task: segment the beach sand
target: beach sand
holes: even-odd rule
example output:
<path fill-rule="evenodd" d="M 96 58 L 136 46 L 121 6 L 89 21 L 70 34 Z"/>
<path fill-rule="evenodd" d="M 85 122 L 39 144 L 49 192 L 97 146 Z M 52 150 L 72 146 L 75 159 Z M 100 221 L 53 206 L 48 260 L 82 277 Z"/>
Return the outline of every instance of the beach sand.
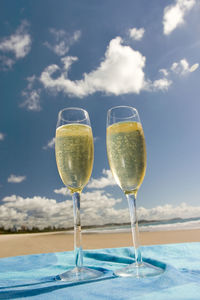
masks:
<path fill-rule="evenodd" d="M 23 234 L 12 234 L 6 235 L 4 234 L 0 235 L 0 257 L 5 257 L 23 255 L 44 253 L 68 251 L 73 250 L 73 234 L 65 232 L 55 232 L 51 233 Z M 167 244 L 172 243 L 197 242 L 200 242 L 200 229 L 196 229 L 194 230 L 182 230 L 147 232 L 140 232 L 140 239 L 141 245 Z M 82 243 L 83 249 L 97 249 L 106 248 L 123 247 L 132 246 L 132 238 L 131 233 L 82 233 Z"/>

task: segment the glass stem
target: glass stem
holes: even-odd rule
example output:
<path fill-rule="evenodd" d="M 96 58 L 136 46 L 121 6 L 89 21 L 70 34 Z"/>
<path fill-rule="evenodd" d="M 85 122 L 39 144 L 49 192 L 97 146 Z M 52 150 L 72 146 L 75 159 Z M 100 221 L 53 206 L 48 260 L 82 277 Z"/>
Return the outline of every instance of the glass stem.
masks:
<path fill-rule="evenodd" d="M 136 193 L 132 193 L 134 194 L 127 194 L 126 196 L 128 201 L 130 214 L 131 224 L 132 235 L 134 247 L 135 255 L 135 261 L 136 265 L 138 265 L 142 264 L 142 259 L 140 247 L 139 238 L 139 232 L 137 215 L 136 204 Z"/>
<path fill-rule="evenodd" d="M 81 227 L 80 208 L 80 193 L 76 192 L 72 194 L 73 202 L 74 220 L 74 246 L 75 264 L 76 268 L 81 268 L 83 265 L 83 256 L 81 242 Z"/>

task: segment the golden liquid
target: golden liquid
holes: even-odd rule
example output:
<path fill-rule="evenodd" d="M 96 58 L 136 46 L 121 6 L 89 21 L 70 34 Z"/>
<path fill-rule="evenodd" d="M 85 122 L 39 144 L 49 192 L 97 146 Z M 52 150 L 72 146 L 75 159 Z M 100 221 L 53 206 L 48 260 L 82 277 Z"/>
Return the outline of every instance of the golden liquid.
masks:
<path fill-rule="evenodd" d="M 142 127 L 140 123 L 130 121 L 132 122 L 122 122 L 111 125 L 107 128 L 107 148 L 108 158 L 111 170 L 115 179 L 117 183 L 122 189 L 126 194 L 132 193 L 137 191 L 141 184 L 143 180 L 145 175 L 146 165 L 146 151 L 144 135 Z"/>
<path fill-rule="evenodd" d="M 56 155 L 56 160 L 59 174 L 63 182 L 68 188 L 72 192 L 80 192 L 87 183 L 88 182 L 92 172 L 94 152 L 93 141 L 93 137 L 91 127 L 81 124 L 67 124 L 57 128 L 56 133 L 55 149 Z"/>

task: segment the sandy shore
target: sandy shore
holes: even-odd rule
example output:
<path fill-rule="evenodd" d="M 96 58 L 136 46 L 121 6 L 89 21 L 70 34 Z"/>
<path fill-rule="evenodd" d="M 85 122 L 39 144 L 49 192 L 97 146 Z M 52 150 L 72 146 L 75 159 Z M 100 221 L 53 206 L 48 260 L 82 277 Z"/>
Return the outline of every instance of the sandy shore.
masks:
<path fill-rule="evenodd" d="M 55 232 L 53 233 L 25 234 L 20 234 L 0 235 L 0 257 L 5 257 L 21 255 L 44 253 L 68 251 L 73 249 L 73 234 L 68 233 L 64 232 Z M 140 232 L 140 239 L 141 245 L 165 244 L 172 243 L 195 242 L 200 242 L 200 229 L 194 230 L 168 231 L 146 232 Z M 99 234 L 91 233 L 82 235 L 82 244 L 84 249 L 95 249 L 106 248 L 121 247 L 132 246 L 132 240 L 131 233 L 105 233 Z"/>

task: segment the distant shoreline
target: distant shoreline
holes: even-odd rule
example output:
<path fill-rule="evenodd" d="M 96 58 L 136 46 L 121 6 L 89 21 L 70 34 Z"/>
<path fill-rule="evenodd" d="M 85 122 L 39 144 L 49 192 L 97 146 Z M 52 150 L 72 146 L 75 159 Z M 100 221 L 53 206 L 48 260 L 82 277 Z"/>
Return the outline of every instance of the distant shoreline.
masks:
<path fill-rule="evenodd" d="M 149 232 L 160 231 L 177 230 L 200 229 L 200 217 L 184 218 L 184 219 L 176 217 L 178 218 L 158 220 L 148 220 L 142 219 L 138 222 L 140 230 L 141 231 Z M 0 227 L 0 234 L 13 234 L 42 233 L 53 232 L 51 233 L 58 232 L 69 232 L 73 231 L 73 226 L 67 228 L 61 227 L 63 228 L 57 228 L 53 226 L 48 226 L 42 229 L 35 227 L 31 228 L 31 229 L 24 225 L 20 226 L 15 226 L 15 224 L 12 228 L 6 229 L 4 227 Z M 82 225 L 82 230 L 88 231 L 88 233 L 92 232 L 97 233 L 114 233 L 115 230 L 119 233 L 124 232 L 129 232 L 131 227 L 130 221 L 125 223 L 111 223 L 100 225 Z"/>
<path fill-rule="evenodd" d="M 56 232 L 35 233 L 19 234 L 0 234 L 0 258 L 5 257 L 22 255 L 57 252 L 72 251 L 74 247 L 74 237 L 73 232 L 60 231 Z M 200 229 L 196 229 L 192 230 L 181 230 L 145 232 L 140 232 L 140 237 L 141 245 L 169 244 L 172 243 L 200 242 Z M 83 249 L 97 249 L 106 248 L 127 247 L 132 246 L 132 239 L 131 232 L 117 233 L 119 232 L 105 233 L 89 233 L 83 232 L 82 241 Z"/>

